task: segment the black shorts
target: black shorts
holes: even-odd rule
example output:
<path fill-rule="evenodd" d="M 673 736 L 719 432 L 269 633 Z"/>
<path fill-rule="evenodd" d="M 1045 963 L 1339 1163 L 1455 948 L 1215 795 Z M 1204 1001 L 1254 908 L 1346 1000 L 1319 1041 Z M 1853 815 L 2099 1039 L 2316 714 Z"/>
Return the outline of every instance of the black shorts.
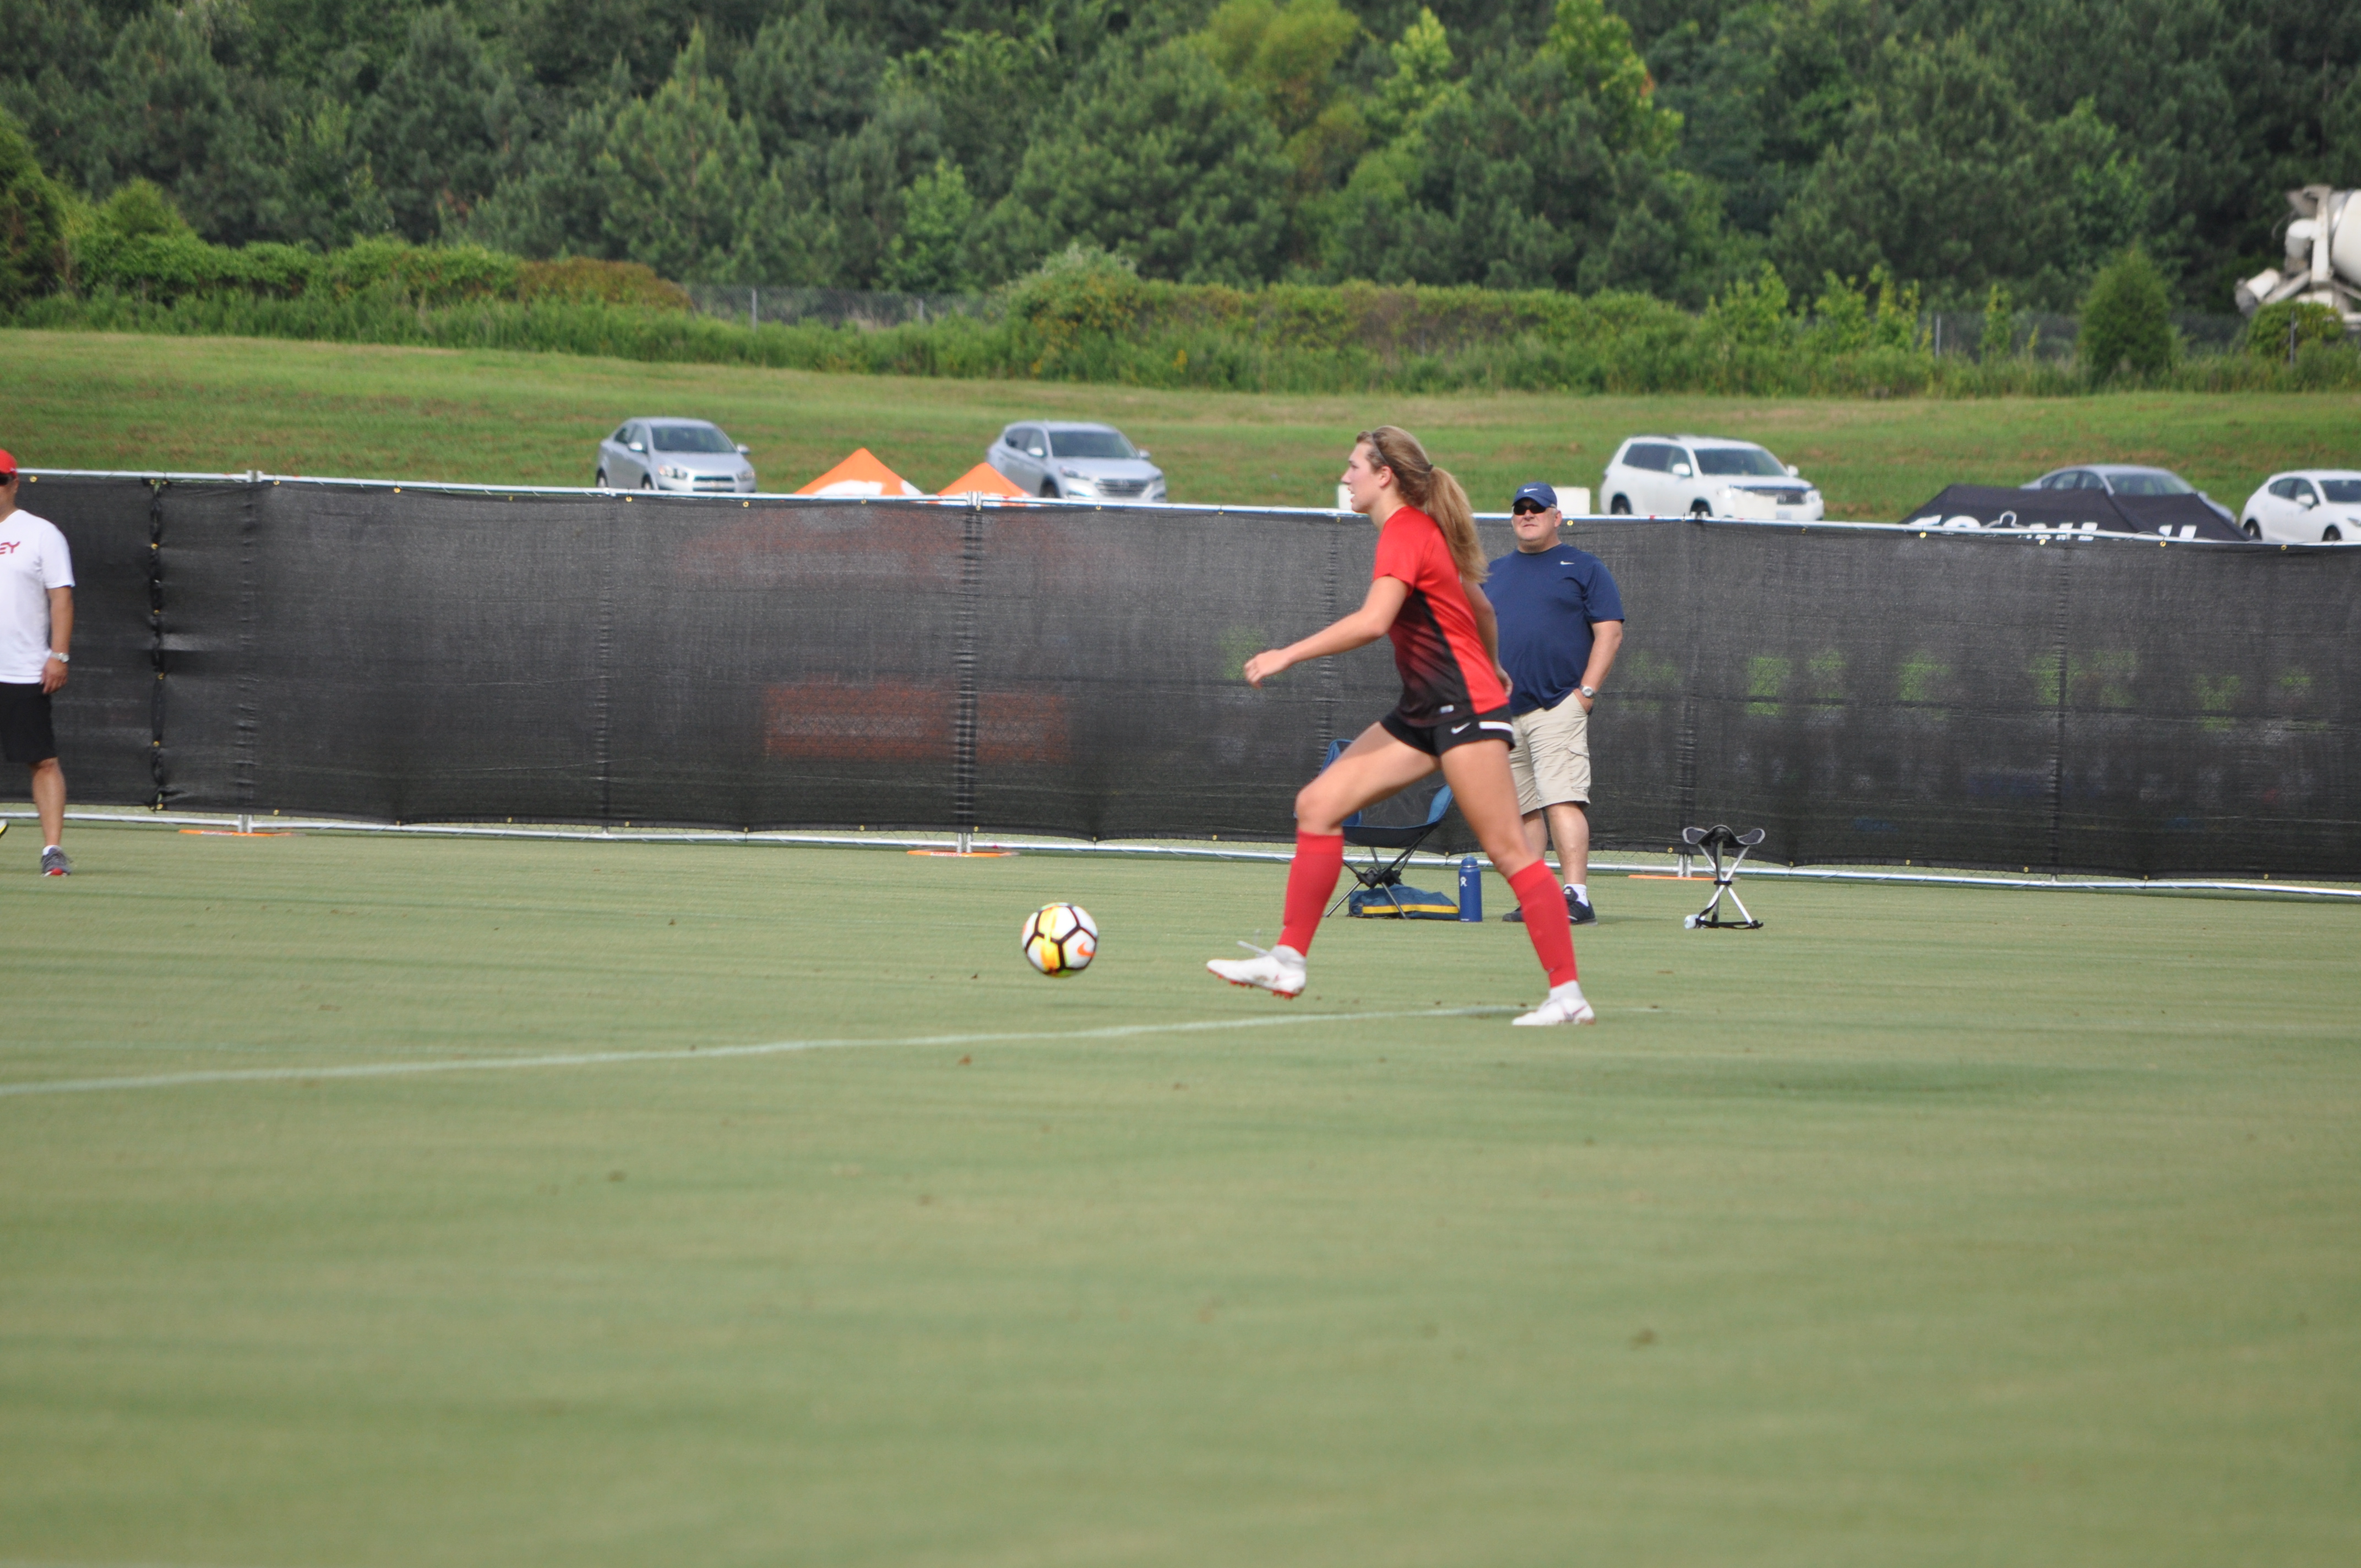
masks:
<path fill-rule="evenodd" d="M 57 752 L 51 718 L 50 696 L 37 684 L 0 684 L 0 753 L 8 762 L 30 765 L 56 758 Z"/>
<path fill-rule="evenodd" d="M 1416 725 L 1404 718 L 1399 709 L 1389 712 L 1378 722 L 1387 733 L 1413 748 L 1434 757 L 1455 747 L 1480 740 L 1498 740 L 1513 747 L 1516 737 L 1507 707 L 1460 718 L 1444 720 L 1432 726 Z"/>

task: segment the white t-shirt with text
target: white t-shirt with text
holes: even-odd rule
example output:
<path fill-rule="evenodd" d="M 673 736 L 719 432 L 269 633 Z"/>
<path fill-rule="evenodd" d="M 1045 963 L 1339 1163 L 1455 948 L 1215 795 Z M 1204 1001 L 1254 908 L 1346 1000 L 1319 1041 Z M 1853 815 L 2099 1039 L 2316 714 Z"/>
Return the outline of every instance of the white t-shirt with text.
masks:
<path fill-rule="evenodd" d="M 48 521 L 19 509 L 0 521 L 0 684 L 38 685 L 51 647 L 49 590 L 74 586 L 68 543 L 60 531 Z"/>

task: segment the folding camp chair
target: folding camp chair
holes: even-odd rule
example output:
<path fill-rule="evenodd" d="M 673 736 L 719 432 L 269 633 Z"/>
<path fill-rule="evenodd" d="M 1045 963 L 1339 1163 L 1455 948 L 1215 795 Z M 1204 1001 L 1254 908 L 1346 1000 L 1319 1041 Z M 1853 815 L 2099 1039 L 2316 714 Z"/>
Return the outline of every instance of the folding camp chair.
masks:
<path fill-rule="evenodd" d="M 1692 854 L 1700 851 L 1710 856 L 1713 863 L 1714 892 L 1711 899 L 1700 913 L 1684 918 L 1685 928 L 1760 928 L 1763 923 L 1752 916 L 1734 888 L 1740 866 L 1750 851 L 1763 841 L 1766 830 L 1758 828 L 1737 833 L 1725 825 L 1717 824 L 1708 829 L 1690 826 L 1682 830 L 1682 839 Z M 1737 909 L 1741 918 L 1733 921 L 1722 917 L 1719 909 L 1725 895 Z M 1722 856 L 1730 850 L 1736 853 L 1725 868 Z"/>
<path fill-rule="evenodd" d="M 1401 869 L 1423 841 L 1435 831 L 1452 806 L 1452 792 L 1446 784 L 1436 790 L 1422 817 L 1388 824 L 1367 820 L 1378 806 L 1359 811 L 1345 820 L 1341 829 L 1346 845 L 1369 850 L 1367 865 L 1356 864 L 1348 855 L 1345 864 L 1357 882 L 1328 912 L 1329 916 L 1350 903 L 1352 915 L 1374 913 L 1392 917 L 1456 919 L 1456 904 L 1401 884 Z M 1323 764 L 1323 771 L 1347 747 L 1346 740 L 1332 740 Z M 1393 851 L 1390 860 L 1382 858 L 1385 851 Z"/>

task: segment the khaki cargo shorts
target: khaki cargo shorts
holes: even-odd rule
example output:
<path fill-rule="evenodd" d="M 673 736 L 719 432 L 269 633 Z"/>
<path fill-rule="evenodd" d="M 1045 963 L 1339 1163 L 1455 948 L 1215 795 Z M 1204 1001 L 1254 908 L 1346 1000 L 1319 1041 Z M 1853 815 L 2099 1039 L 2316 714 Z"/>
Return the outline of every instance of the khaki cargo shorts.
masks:
<path fill-rule="evenodd" d="M 1530 815 L 1549 806 L 1565 803 L 1589 804 L 1592 771 L 1587 745 L 1587 714 L 1577 693 L 1569 693 L 1556 707 L 1537 709 L 1513 718 L 1517 739 L 1509 757 L 1518 794 L 1520 814 Z"/>

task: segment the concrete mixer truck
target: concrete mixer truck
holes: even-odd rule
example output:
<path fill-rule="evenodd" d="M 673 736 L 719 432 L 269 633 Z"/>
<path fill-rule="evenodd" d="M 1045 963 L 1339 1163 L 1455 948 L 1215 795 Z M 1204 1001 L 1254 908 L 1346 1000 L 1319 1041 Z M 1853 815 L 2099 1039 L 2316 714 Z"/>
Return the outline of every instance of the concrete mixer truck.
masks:
<path fill-rule="evenodd" d="M 2348 334 L 2361 331 L 2361 191 L 2338 191 L 2325 185 L 2310 185 L 2286 194 L 2295 215 L 2285 232 L 2286 261 L 2283 269 L 2268 269 L 2237 285 L 2236 299 L 2241 312 L 2250 317 L 2265 306 L 2290 300 L 2327 306 L 2341 313 Z"/>

